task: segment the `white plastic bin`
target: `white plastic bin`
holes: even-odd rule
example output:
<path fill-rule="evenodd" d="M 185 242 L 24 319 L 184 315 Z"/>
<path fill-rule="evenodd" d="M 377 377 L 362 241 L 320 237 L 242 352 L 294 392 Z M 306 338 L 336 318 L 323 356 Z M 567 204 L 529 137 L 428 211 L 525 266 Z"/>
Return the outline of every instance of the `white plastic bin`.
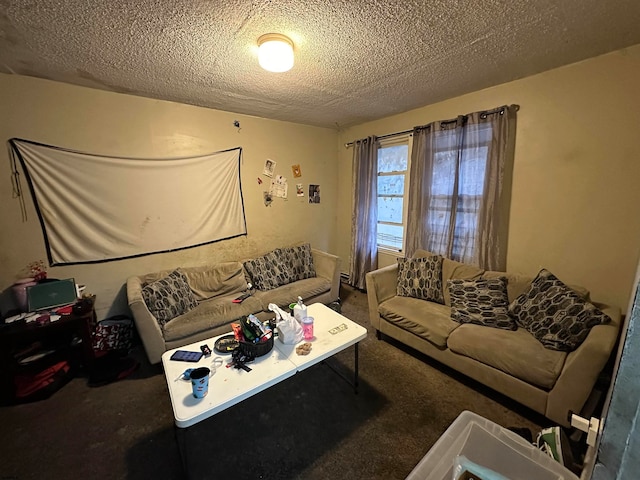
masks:
<path fill-rule="evenodd" d="M 456 456 L 463 455 L 471 461 L 488 468 L 512 480 L 578 480 L 578 477 L 559 463 L 518 435 L 470 411 L 463 411 L 443 434 L 408 476 L 406 480 L 452 480 L 453 466 Z"/>

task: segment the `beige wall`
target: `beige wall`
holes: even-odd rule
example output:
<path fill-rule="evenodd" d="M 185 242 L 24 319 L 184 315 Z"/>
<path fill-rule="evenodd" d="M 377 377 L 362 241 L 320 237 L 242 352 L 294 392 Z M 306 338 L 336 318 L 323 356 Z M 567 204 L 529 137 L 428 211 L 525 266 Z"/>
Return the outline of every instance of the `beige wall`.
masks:
<path fill-rule="evenodd" d="M 380 120 L 344 130 L 340 135 L 341 144 L 373 134 L 379 135 L 407 129 L 433 121 L 507 104 L 519 104 L 507 264 L 508 271 L 535 275 L 542 266 L 549 269 L 565 282 L 581 284 L 591 289 L 593 300 L 616 304 L 626 312 L 640 250 L 640 104 L 640 44 L 630 48 Z M 351 204 L 351 150 L 343 147 L 339 149 L 339 205 Z M 351 220 L 349 208 L 338 210 L 338 253 L 343 259 L 343 269 L 348 267 Z"/>
<path fill-rule="evenodd" d="M 279 246 L 308 240 L 315 247 L 332 252 L 335 248 L 335 213 L 337 209 L 337 133 L 333 130 L 263 119 L 191 106 L 90 89 L 26 77 L 0 74 L 0 138 L 4 141 L 16 137 L 87 152 L 137 157 L 167 157 L 206 153 L 239 146 L 243 148 L 242 180 L 248 236 L 181 251 L 93 265 L 52 267 L 49 272 L 49 277 L 62 278 L 73 277 L 97 295 L 98 318 L 121 311 L 127 299 L 123 287 L 128 276 L 180 266 L 198 265 L 219 261 L 246 258 Z M 0 291 L 10 286 L 21 269 L 29 262 L 46 258 L 42 234 L 26 183 L 22 182 L 27 199 L 28 223 L 21 222 L 19 202 L 13 198 L 7 148 L 0 151 L 4 174 L 0 178 Z M 275 199 L 271 207 L 264 207 L 263 194 L 267 184 L 257 185 L 266 157 L 277 161 L 276 173 L 285 175 L 289 182 L 289 200 Z M 307 197 L 300 199 L 295 196 L 295 182 L 304 183 L 306 195 L 309 183 L 321 185 L 322 201 L 319 205 L 309 205 Z M 301 164 L 302 177 L 294 180 L 291 170 L 291 164 Z M 158 194 L 152 185 L 144 185 L 151 195 Z M 240 131 L 232 125 L 235 119 L 240 120 Z"/>
<path fill-rule="evenodd" d="M 248 236 L 183 251 L 93 265 L 50 268 L 50 276 L 61 278 L 74 277 L 98 295 L 99 317 L 121 310 L 125 297 L 122 287 L 129 275 L 175 267 L 245 257 L 285 244 L 306 241 L 340 256 L 346 273 L 349 259 L 351 220 L 351 152 L 343 143 L 372 134 L 385 134 L 461 114 L 507 104 L 519 104 L 507 267 L 511 271 L 534 275 L 543 265 L 568 283 L 580 283 L 591 290 L 593 299 L 616 304 L 626 311 L 640 250 L 640 188 L 635 187 L 640 176 L 640 96 L 636 90 L 640 80 L 640 45 L 634 47 L 401 114 L 336 132 L 330 130 L 77 87 L 31 78 L 0 74 L 0 139 L 17 137 L 89 152 L 128 156 L 165 157 L 203 153 L 239 146 L 243 147 L 242 180 L 248 227 Z M 8 159 L 5 149 L 0 154 L 7 168 L 0 180 L 0 288 L 7 288 L 29 261 L 46 258 L 41 232 L 31 200 L 27 199 L 29 222 L 21 223 L 18 201 L 12 198 Z M 266 157 L 278 161 L 277 171 L 290 179 L 289 201 L 278 199 L 268 209 L 262 205 L 262 190 L 256 180 Z M 322 185 L 322 204 L 312 205 L 294 196 L 290 165 L 301 163 L 305 190 L 310 182 Z M 237 119 L 241 122 L 240 132 L 231 124 Z"/>

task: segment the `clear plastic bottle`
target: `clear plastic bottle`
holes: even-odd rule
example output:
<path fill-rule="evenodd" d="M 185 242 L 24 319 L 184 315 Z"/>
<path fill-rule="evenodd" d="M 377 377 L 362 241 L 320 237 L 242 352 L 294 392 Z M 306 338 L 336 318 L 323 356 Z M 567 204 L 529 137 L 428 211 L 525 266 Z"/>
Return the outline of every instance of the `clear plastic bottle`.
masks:
<path fill-rule="evenodd" d="M 298 296 L 298 301 L 296 305 L 294 305 L 293 312 L 294 318 L 300 323 L 302 323 L 302 319 L 307 316 L 307 308 L 304 304 L 302 298 L 303 297 Z"/>

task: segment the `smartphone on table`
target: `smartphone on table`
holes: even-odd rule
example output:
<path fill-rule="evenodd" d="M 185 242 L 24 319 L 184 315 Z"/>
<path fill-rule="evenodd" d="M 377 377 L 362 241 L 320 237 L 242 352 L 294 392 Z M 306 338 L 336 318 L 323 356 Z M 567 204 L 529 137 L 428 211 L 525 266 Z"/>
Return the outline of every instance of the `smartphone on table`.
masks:
<path fill-rule="evenodd" d="M 197 362 L 203 357 L 203 352 L 199 351 L 198 352 L 194 351 L 178 350 L 174 352 L 170 358 L 170 360 L 190 362 Z"/>

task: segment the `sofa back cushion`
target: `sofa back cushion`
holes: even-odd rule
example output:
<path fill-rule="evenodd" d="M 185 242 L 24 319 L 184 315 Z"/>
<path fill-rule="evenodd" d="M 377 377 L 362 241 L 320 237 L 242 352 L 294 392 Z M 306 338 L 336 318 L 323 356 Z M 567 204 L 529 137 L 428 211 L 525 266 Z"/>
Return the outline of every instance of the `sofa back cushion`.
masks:
<path fill-rule="evenodd" d="M 481 277 L 484 271 L 484 270 L 476 266 L 466 264 L 443 257 L 442 264 L 442 282 L 443 290 L 442 295 L 445 305 L 451 306 L 451 302 L 449 289 L 447 287 L 447 281 L 453 279 L 476 279 Z M 437 254 L 421 249 L 417 249 L 412 258 L 428 258 Z"/>
<path fill-rule="evenodd" d="M 510 304 L 512 302 L 530 288 L 531 284 L 534 279 L 534 277 L 527 275 L 518 274 L 495 271 L 485 271 L 482 276 L 482 278 L 507 278 L 507 291 Z M 581 286 L 571 284 L 567 286 L 570 288 L 582 298 L 585 300 L 589 300 L 590 296 L 589 290 Z"/>
<path fill-rule="evenodd" d="M 247 280 L 245 276 L 242 264 L 236 261 L 224 262 L 209 266 L 180 268 L 179 270 L 184 274 L 191 289 L 198 300 L 203 300 L 215 297 L 242 292 L 247 289 Z"/>
<path fill-rule="evenodd" d="M 513 302 L 517 297 L 527 290 L 528 290 L 534 277 L 519 274 L 515 274 L 495 271 L 486 271 L 482 274 L 482 278 L 487 279 L 506 278 L 508 299 L 509 303 Z"/>

